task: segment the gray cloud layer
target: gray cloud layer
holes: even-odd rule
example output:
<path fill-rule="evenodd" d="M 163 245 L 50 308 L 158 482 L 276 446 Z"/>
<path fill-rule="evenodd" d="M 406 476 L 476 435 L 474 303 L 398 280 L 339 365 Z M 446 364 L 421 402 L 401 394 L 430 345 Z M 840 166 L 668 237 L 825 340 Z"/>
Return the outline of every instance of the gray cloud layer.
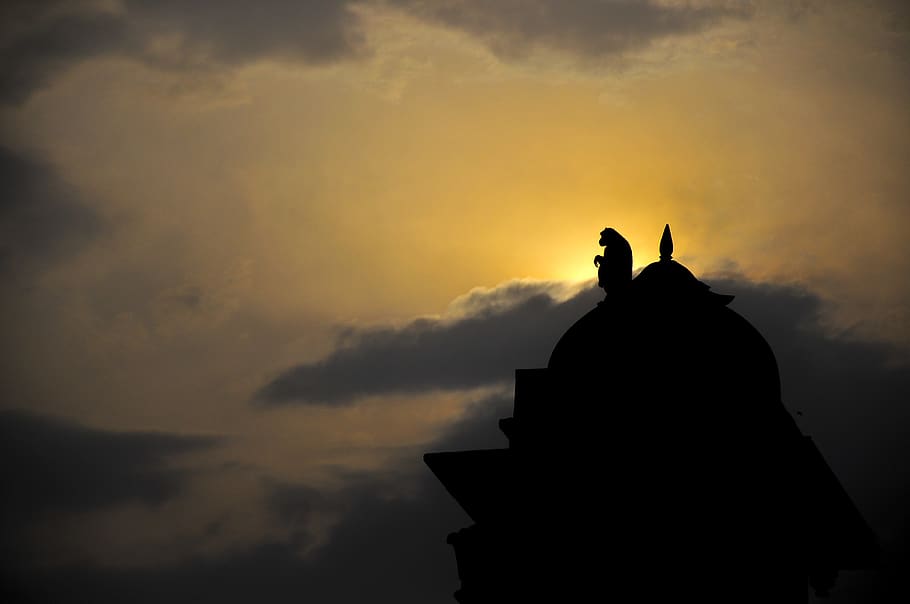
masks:
<path fill-rule="evenodd" d="M 294 530 L 290 540 L 161 567 L 108 569 L 82 565 L 48 569 L 25 569 L 7 581 L 19 596 L 39 601 L 77 600 L 99 602 L 298 602 L 302 599 L 323 602 L 451 603 L 451 594 L 458 586 L 454 556 L 445 542 L 446 534 L 470 523 L 428 471 L 418 465 L 422 451 L 505 446 L 495 420 L 510 414 L 512 400 L 496 398 L 476 403 L 466 417 L 433 442 L 413 452 L 413 462 L 398 475 L 363 477 L 341 493 L 323 493 L 306 485 L 278 484 L 271 486 L 266 511 Z M 885 568 L 879 572 L 853 573 L 839 579 L 830 604 L 889 603 L 901 587 L 907 566 L 907 511 L 910 507 L 906 462 L 910 457 L 910 445 L 905 438 L 910 422 L 910 369 L 889 364 L 890 350 L 879 344 L 832 338 L 817 327 L 820 299 L 797 288 L 755 284 L 738 278 L 709 280 L 715 291 L 736 294 L 735 308 L 761 330 L 774 349 L 781 367 L 784 396 L 791 407 L 802 410 L 810 432 L 879 537 L 885 552 Z M 542 287 L 512 287 L 468 300 L 465 306 L 475 311 L 460 322 L 485 321 L 485 327 L 503 319 L 513 330 L 487 330 L 486 341 L 492 348 L 521 339 L 524 332 L 537 329 L 558 331 L 594 304 L 588 291 L 561 305 L 544 296 Z M 308 542 L 307 527 L 314 513 L 333 507 L 345 512 L 328 543 L 307 557 L 299 557 L 299 546 Z M 419 329 L 441 330 L 439 323 L 423 322 L 385 333 L 386 343 L 400 349 L 406 332 L 411 341 L 439 347 L 462 333 L 456 324 L 428 339 L 418 334 Z M 390 483 L 410 482 L 411 497 L 388 496 Z M 148 445 L 153 453 L 126 453 L 127 458 L 151 459 L 170 448 Z M 14 416 L 19 433 L 55 435 L 54 430 L 29 428 Z M 367 337 L 365 348 L 378 357 L 389 352 Z M 523 303 L 534 299 L 544 314 L 535 316 Z M 433 379 L 416 379 L 422 388 L 446 387 L 445 381 L 432 386 Z M 117 452 L 117 447 L 107 445 L 102 460 Z M 544 355 L 554 342 L 540 343 Z M 353 333 L 349 347 L 361 340 Z M 75 442 L 64 430 L 64 441 Z"/>
<path fill-rule="evenodd" d="M 122 19 L 111 13 L 89 8 L 82 3 L 76 3 L 68 11 L 64 1 L 32 2 L 25 0 L 11 0 L 0 11 L 0 100 L 6 103 L 17 103 L 23 101 L 35 90 L 46 84 L 55 74 L 76 61 L 122 48 L 129 43 L 128 26 Z"/>
<path fill-rule="evenodd" d="M 58 527 L 55 521 L 85 512 L 103 512 L 115 505 L 136 502 L 146 505 L 160 505 L 180 495 L 193 479 L 189 471 L 167 465 L 173 457 L 212 446 L 218 441 L 214 438 L 149 432 L 115 432 L 96 429 L 19 410 L 2 410 L 0 414 L 0 475 L 3 481 L 3 495 L 0 502 L 0 602 L 72 601 L 71 594 L 59 593 L 48 599 L 40 585 L 25 586 L 31 571 L 58 536 L 52 527 Z"/>
<path fill-rule="evenodd" d="M 483 300 L 468 301 L 478 307 L 478 313 L 453 321 L 438 319 L 419 319 L 401 328 L 382 327 L 346 330 L 341 347 L 324 360 L 287 370 L 262 389 L 258 398 L 270 403 L 294 401 L 319 404 L 345 404 L 365 395 L 415 392 L 428 390 L 468 388 L 509 381 L 515 368 L 545 366 L 551 349 L 557 338 L 579 317 L 603 297 L 603 291 L 591 289 L 565 302 L 557 302 L 547 293 L 545 284 L 535 285 L 516 283 L 489 293 L 486 308 Z"/>
<path fill-rule="evenodd" d="M 46 84 L 58 73 L 79 61 L 103 54 L 127 56 L 159 67 L 171 69 L 210 69 L 214 67 L 236 65 L 262 58 L 316 62 L 332 61 L 359 53 L 363 40 L 345 0 L 309 0 L 302 2 L 283 0 L 263 0 L 254 3 L 241 0 L 210 2 L 195 0 L 126 0 L 115 8 L 87 2 L 13 0 L 4 4 L 0 18 L 0 102 L 18 103 Z"/>
<path fill-rule="evenodd" d="M 364 480 L 342 493 L 330 497 L 304 485 L 277 485 L 269 498 L 270 511 L 287 524 L 305 526 L 310 512 L 331 503 L 345 507 L 345 518 L 333 533 L 330 542 L 311 557 L 302 559 L 297 552 L 297 541 L 270 542 L 251 549 L 156 568 L 110 569 L 83 566 L 27 570 L 15 578 L 21 595 L 41 601 L 58 601 L 76 597 L 101 604 L 128 601 L 137 603 L 218 601 L 228 603 L 257 601 L 272 604 L 306 601 L 353 604 L 365 601 L 402 604 L 451 604 L 458 583 L 453 552 L 445 542 L 446 534 L 471 523 L 429 471 L 421 468 L 413 479 L 413 497 L 384 497 L 388 485 L 379 480 Z M 842 575 L 828 604 L 884 604 L 892 602 L 904 579 L 902 563 L 906 558 L 906 535 L 891 527 L 884 531 L 881 516 L 863 510 L 885 541 L 888 565 L 883 571 Z M 427 444 L 426 450 L 451 450 L 504 446 L 504 439 L 496 428 L 496 419 L 510 414 L 512 400 L 492 399 L 478 402 L 468 415 L 433 443 Z M 908 491 L 889 490 L 880 496 L 891 499 L 893 507 L 905 510 L 910 501 Z M 888 462 L 877 454 L 864 460 L 869 467 Z M 854 455 L 862 452 L 844 438 L 841 442 Z M 847 486 L 855 494 L 855 483 Z"/>
<path fill-rule="evenodd" d="M 154 568 L 103 568 L 80 565 L 50 568 L 23 568 L 0 584 L 0 596 L 5 588 L 12 598 L 5 601 L 70 601 L 155 603 L 159 602 L 294 603 L 305 601 L 332 603 L 394 602 L 398 604 L 450 604 L 458 584 L 451 549 L 445 542 L 446 535 L 469 521 L 434 478 L 421 467 L 416 475 L 412 498 L 388 497 L 389 477 L 361 476 L 341 493 L 326 494 L 305 485 L 272 484 L 267 495 L 267 511 L 283 525 L 294 528 L 289 541 L 265 543 L 250 549 Z M 505 440 L 496 427 L 496 419 L 509 414 L 511 401 L 503 399 L 480 400 L 466 417 L 448 430 L 432 448 L 460 448 L 504 445 Z M 336 528 L 329 543 L 306 559 L 299 556 L 299 546 L 307 542 L 307 526 L 313 514 L 331 505 L 344 510 L 346 519 Z M 409 468 L 406 480 L 414 478 Z"/>
<path fill-rule="evenodd" d="M 646 46 L 655 39 L 673 35 L 693 33 L 706 29 L 724 18 L 747 18 L 752 14 L 751 3 L 683 3 L 673 4 L 643 0 L 509 0 L 492 2 L 481 0 L 422 2 L 402 0 L 416 14 L 429 20 L 464 31 L 480 39 L 498 54 L 509 57 L 521 55 L 537 46 L 569 52 L 578 56 L 590 58 L 602 57 Z"/>
<path fill-rule="evenodd" d="M 200 0 L 125 0 L 114 7 L 90 2 L 10 0 L 0 10 L 0 103 L 19 103 L 50 82 L 54 76 L 77 62 L 101 55 L 126 56 L 160 68 L 208 70 L 239 65 L 262 58 L 319 63 L 357 56 L 365 53 L 365 36 L 350 0 L 278 0 L 205 2 Z M 427 21 L 466 32 L 482 41 L 498 54 L 515 58 L 536 47 L 556 49 L 587 58 L 603 57 L 642 47 L 659 38 L 702 31 L 724 18 L 745 18 L 752 14 L 748 4 L 728 3 L 690 5 L 634 0 L 508 0 L 493 2 L 480 0 L 446 1 L 393 0 L 386 2 Z"/>
<path fill-rule="evenodd" d="M 905 466 L 910 457 L 910 443 L 905 436 L 910 427 L 910 367 L 893 363 L 898 352 L 884 344 L 828 335 L 819 325 L 823 303 L 817 296 L 797 287 L 753 283 L 740 277 L 707 279 L 715 292 L 736 294 L 732 307 L 754 324 L 772 346 L 780 367 L 784 401 L 791 410 L 800 410 L 799 423 L 811 435 L 879 537 L 884 551 L 885 569 L 879 573 L 847 573 L 834 593 L 832 603 L 888 602 L 910 564 L 907 547 L 907 510 L 910 505 L 910 477 Z M 546 286 L 511 286 L 471 297 L 464 306 L 472 311 L 460 322 L 417 321 L 398 329 L 353 330 L 337 352 L 321 362 L 292 369 L 267 387 L 263 394 L 285 394 L 339 403 L 361 394 L 466 387 L 509 378 L 514 367 L 542 365 L 561 332 L 599 299 L 599 292 L 588 290 L 560 304 L 545 294 Z M 444 450 L 503 446 L 496 429 L 496 419 L 509 415 L 511 401 L 488 401 L 427 450 Z M 396 505 L 409 509 L 410 528 L 399 535 L 396 543 L 410 543 L 411 531 L 441 530 L 443 524 L 423 518 L 413 502 L 400 502 Z M 425 484 L 421 504 L 445 507 L 449 503 L 431 497 L 433 484 Z M 438 574 L 445 557 L 423 560 L 428 575 Z M 329 556 L 344 544 L 341 531 L 324 555 Z M 450 524 L 459 515 L 448 511 L 449 529 L 466 524 Z M 399 587 L 390 580 L 384 589 L 393 594 Z M 680 342 L 674 354 L 685 354 L 686 342 Z M 402 556 L 419 557 L 404 546 Z M 382 559 L 382 549 L 377 544 L 373 556 Z M 377 371 L 390 371 L 389 377 L 376 378 Z M 547 335 L 537 338 L 527 335 L 528 330 Z M 433 545 L 426 542 L 424 553 L 433 552 Z M 340 601 L 357 601 L 356 595 Z"/>
<path fill-rule="evenodd" d="M 13 272 L 22 275 L 35 268 L 75 252 L 104 231 L 104 222 L 73 189 L 59 178 L 51 166 L 0 145 L 0 274 L 7 276 Z"/>
<path fill-rule="evenodd" d="M 165 463 L 170 457 L 212 446 L 216 442 L 213 438 L 184 436 L 147 432 L 113 432 L 89 428 L 73 423 L 15 410 L 0 411 L 0 473 L 3 477 L 5 493 L 0 507 L 6 520 L 56 510 L 75 511 L 102 507 L 126 501 L 139 501 L 149 504 L 156 504 L 167 500 L 180 492 L 188 477 L 183 471 L 166 467 Z"/>

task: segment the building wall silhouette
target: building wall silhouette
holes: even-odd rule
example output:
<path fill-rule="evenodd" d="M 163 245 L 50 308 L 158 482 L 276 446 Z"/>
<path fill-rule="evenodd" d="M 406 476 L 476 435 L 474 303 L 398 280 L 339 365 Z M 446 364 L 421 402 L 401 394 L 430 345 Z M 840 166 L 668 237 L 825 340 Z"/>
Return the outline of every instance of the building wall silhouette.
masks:
<path fill-rule="evenodd" d="M 505 449 L 428 453 L 424 460 L 476 524 L 450 534 L 462 587 L 454 596 L 461 603 L 523 601 L 542 598 L 558 601 L 585 598 L 659 601 L 691 596 L 702 602 L 806 602 L 808 582 L 822 596 L 830 589 L 839 570 L 875 566 L 878 553 L 875 537 L 809 437 L 802 434 L 782 402 L 776 357 L 760 333 L 727 306 L 733 296 L 716 294 L 672 258 L 673 246 L 668 226 L 660 242 L 660 259 L 631 279 L 632 254 L 627 242 L 612 228 L 601 232 L 604 255 L 594 259 L 606 298 L 580 319 L 556 343 L 546 368 L 516 370 L 514 415 L 499 422 L 510 443 Z"/>

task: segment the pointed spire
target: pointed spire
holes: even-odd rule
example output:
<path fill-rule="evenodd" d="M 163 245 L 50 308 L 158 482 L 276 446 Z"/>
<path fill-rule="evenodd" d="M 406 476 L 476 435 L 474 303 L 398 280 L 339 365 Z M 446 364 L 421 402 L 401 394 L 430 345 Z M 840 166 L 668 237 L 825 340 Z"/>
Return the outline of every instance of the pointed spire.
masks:
<path fill-rule="evenodd" d="M 671 234 L 669 224 L 666 224 L 659 244 L 660 259 L 664 261 L 668 261 L 672 259 L 673 247 L 673 243 Z"/>

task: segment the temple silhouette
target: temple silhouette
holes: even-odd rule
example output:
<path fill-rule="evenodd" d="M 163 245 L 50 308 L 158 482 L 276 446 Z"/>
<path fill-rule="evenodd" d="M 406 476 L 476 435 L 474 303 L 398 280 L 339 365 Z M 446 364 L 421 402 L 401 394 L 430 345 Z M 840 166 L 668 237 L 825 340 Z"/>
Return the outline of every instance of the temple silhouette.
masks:
<path fill-rule="evenodd" d="M 449 535 L 462 587 L 453 595 L 459 603 L 551 601 L 675 601 L 681 598 L 703 603 L 806 603 L 809 584 L 819 596 L 828 594 L 840 570 L 876 567 L 879 549 L 874 535 L 811 439 L 802 433 L 782 403 L 777 361 L 767 342 L 751 324 L 727 306 L 734 296 L 716 294 L 672 257 L 673 245 L 668 225 L 659 243 L 660 258 L 632 278 L 632 251 L 624 237 L 609 227 L 600 234 L 605 253 L 594 258 L 606 298 L 569 328 L 555 345 L 546 368 L 516 369 L 513 417 L 499 420 L 509 448 L 427 453 L 424 461 L 475 523 Z"/>

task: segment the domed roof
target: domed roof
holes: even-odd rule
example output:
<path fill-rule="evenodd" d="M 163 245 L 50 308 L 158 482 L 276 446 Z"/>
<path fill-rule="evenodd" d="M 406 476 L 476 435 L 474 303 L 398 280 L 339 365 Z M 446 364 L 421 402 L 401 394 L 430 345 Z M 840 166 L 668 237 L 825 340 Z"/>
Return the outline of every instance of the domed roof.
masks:
<path fill-rule="evenodd" d="M 739 392 L 750 391 L 749 397 L 757 396 L 778 401 L 781 394 L 776 360 L 766 340 L 742 317 L 727 306 L 734 296 L 714 294 L 685 267 L 672 259 L 673 245 L 668 224 L 660 242 L 661 258 L 644 269 L 627 285 L 610 282 L 600 283 L 607 292 L 606 298 L 569 328 L 553 350 L 547 367 L 563 374 L 569 374 L 577 389 L 590 389 L 599 398 L 635 397 L 658 398 L 665 395 L 674 399 L 696 396 L 703 400 L 712 396 L 709 391 L 724 391 L 728 400 L 743 399 Z M 624 274 L 615 270 L 601 271 L 601 275 Z"/>

